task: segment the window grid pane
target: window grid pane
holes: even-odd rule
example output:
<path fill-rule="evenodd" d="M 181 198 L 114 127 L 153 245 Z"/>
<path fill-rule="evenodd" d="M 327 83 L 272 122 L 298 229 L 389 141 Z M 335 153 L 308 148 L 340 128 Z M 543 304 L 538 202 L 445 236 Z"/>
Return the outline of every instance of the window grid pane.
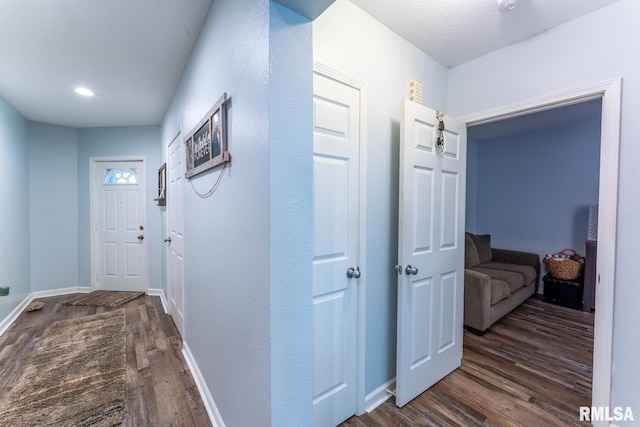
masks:
<path fill-rule="evenodd" d="M 104 183 L 113 185 L 122 184 L 137 184 L 137 168 L 117 169 L 105 168 L 105 178 Z"/>

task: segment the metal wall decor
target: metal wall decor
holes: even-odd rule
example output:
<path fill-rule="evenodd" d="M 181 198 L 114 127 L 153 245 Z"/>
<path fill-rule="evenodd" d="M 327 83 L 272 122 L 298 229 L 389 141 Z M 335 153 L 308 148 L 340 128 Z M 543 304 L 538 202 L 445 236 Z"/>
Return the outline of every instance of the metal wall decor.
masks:
<path fill-rule="evenodd" d="M 158 170 L 158 196 L 155 200 L 159 206 L 166 206 L 166 167 L 167 163 L 163 163 L 163 164 Z"/>
<path fill-rule="evenodd" d="M 445 140 L 444 135 L 445 125 L 443 120 L 444 114 L 439 111 L 436 112 L 436 117 L 438 121 L 438 127 L 437 131 L 438 133 L 436 141 L 436 147 L 439 151 L 442 158 L 444 156 L 445 144 Z"/>
<path fill-rule="evenodd" d="M 224 92 L 213 107 L 188 135 L 185 140 L 186 148 L 186 178 L 190 178 L 196 175 L 221 164 L 228 162 L 231 158 L 230 154 L 227 150 L 226 129 L 226 108 L 227 96 Z"/>

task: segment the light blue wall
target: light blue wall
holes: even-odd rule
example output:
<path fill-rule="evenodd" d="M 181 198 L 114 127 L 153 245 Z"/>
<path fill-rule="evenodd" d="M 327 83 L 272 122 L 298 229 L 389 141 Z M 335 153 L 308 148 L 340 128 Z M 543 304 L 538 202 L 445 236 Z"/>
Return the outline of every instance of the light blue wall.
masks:
<path fill-rule="evenodd" d="M 10 286 L 10 294 L 6 297 L 0 297 L 0 320 L 4 318 L 16 308 L 31 292 L 30 268 L 30 235 L 29 212 L 29 185 L 27 139 L 27 120 L 0 96 L 0 227 L 1 231 L 0 250 L 0 286 Z"/>
<path fill-rule="evenodd" d="M 423 104 L 443 110 L 446 105 L 447 70 L 425 54 L 346 0 L 338 0 L 313 22 L 314 59 L 319 62 L 366 83 L 368 96 L 366 150 L 367 185 L 366 270 L 363 276 L 366 280 L 366 394 L 395 377 L 397 280 L 394 268 L 397 261 L 399 135 L 402 105 L 408 94 L 410 80 L 415 78 L 423 82 Z"/>
<path fill-rule="evenodd" d="M 189 183 L 184 184 L 185 264 L 184 338 L 192 353 L 225 424 L 232 426 L 267 426 L 271 421 L 270 246 L 269 53 L 269 22 L 270 4 L 268 0 L 214 0 L 169 108 L 162 123 L 162 142 L 167 145 L 179 128 L 184 138 L 213 105 L 222 93 L 226 92 L 231 99 L 228 111 L 228 142 L 232 160 L 217 190 L 211 197 L 203 199 L 196 195 Z M 194 187 L 202 193 L 210 189 L 220 173 L 219 167 L 191 179 Z"/>
<path fill-rule="evenodd" d="M 638 193 L 640 173 L 635 161 L 640 157 L 640 144 L 636 144 L 640 131 L 640 56 L 636 54 L 631 41 L 640 39 L 640 26 L 636 23 L 640 12 L 640 2 L 633 0 L 621 0 L 612 5 L 531 38 L 450 70 L 449 81 L 448 112 L 453 115 L 465 115 L 585 84 L 622 77 L 622 104 L 617 241 L 616 254 L 613 348 L 612 406 L 640 408 L 640 395 L 637 388 L 640 383 L 640 366 L 637 362 L 637 355 L 640 349 L 637 338 L 637 325 L 640 319 L 637 303 L 640 299 L 640 290 L 636 268 L 638 255 L 637 237 L 640 233 L 640 197 Z"/>
<path fill-rule="evenodd" d="M 160 128 L 156 126 L 141 126 L 135 127 L 83 128 L 77 130 L 77 163 L 78 183 L 77 187 L 78 213 L 78 248 L 79 286 L 91 286 L 90 231 L 90 157 L 145 156 L 146 160 L 148 192 L 146 196 L 147 202 L 147 216 L 148 220 L 146 237 L 148 245 L 149 288 L 162 288 L 164 284 L 161 277 L 162 257 L 164 257 L 162 238 L 164 232 L 161 228 L 160 215 L 160 209 L 153 200 L 156 196 L 157 178 L 157 170 L 161 164 L 161 149 Z"/>
<path fill-rule="evenodd" d="M 29 165 L 30 220 L 31 234 L 31 268 L 32 288 L 33 292 L 79 286 L 78 251 L 78 191 L 77 132 L 75 128 L 29 122 L 27 133 Z"/>
<path fill-rule="evenodd" d="M 271 406 L 273 426 L 310 426 L 312 418 L 313 375 L 312 267 L 313 246 L 311 238 L 305 238 L 313 235 L 313 200 L 312 196 L 313 170 L 311 158 L 313 150 L 312 121 L 312 26 L 310 21 L 279 5 L 272 4 L 270 23 L 270 242 L 271 261 L 270 270 L 271 295 Z"/>
<path fill-rule="evenodd" d="M 600 139 L 600 120 L 596 120 L 566 125 L 507 137 L 478 141 L 477 182 L 477 203 L 476 232 L 492 234 L 492 246 L 538 253 L 542 257 L 547 253 L 559 251 L 570 247 L 585 256 L 585 243 L 587 239 L 589 206 L 598 203 Z"/>

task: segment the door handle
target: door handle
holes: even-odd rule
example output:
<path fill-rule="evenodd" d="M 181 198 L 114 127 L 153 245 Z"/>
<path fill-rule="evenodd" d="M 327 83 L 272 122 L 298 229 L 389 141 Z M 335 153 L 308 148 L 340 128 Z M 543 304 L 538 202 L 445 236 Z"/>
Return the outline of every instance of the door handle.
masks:
<path fill-rule="evenodd" d="M 416 267 L 412 267 L 411 265 L 407 265 L 405 271 L 406 274 L 409 275 L 417 275 L 418 271 L 418 268 Z"/>
<path fill-rule="evenodd" d="M 172 241 L 171 237 L 168 237 L 164 239 L 164 242 L 167 243 L 167 242 L 169 243 L 173 242 Z"/>
<path fill-rule="evenodd" d="M 358 266 L 354 269 L 353 267 L 349 267 L 347 270 L 347 274 L 346 272 L 348 278 L 353 278 L 357 279 L 360 278 L 361 274 L 361 273 Z"/>
<path fill-rule="evenodd" d="M 140 234 L 142 235 L 138 235 L 138 240 L 142 241 L 144 239 L 144 235 Z"/>

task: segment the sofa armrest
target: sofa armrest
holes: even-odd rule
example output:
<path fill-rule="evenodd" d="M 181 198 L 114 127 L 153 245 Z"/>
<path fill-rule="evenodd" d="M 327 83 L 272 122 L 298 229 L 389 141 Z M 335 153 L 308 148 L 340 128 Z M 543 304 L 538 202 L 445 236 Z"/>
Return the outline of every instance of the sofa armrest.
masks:
<path fill-rule="evenodd" d="M 487 275 L 473 270 L 465 269 L 464 274 L 464 324 L 479 331 L 485 331 L 491 324 L 491 278 Z"/>
<path fill-rule="evenodd" d="M 540 258 L 538 254 L 528 252 L 504 249 L 492 248 L 492 257 L 491 261 L 504 263 L 524 265 L 532 266 L 536 271 L 536 277 L 540 278 Z"/>

